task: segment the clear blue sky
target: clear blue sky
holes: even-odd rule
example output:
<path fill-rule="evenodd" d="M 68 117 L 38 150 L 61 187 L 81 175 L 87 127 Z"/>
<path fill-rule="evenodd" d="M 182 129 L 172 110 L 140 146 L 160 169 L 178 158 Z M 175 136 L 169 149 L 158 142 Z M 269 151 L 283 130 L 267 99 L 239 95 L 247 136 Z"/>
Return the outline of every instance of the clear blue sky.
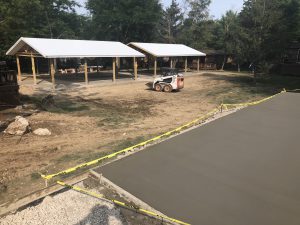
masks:
<path fill-rule="evenodd" d="M 212 0 L 212 2 L 210 8 L 210 14 L 216 19 L 220 18 L 224 13 L 228 10 L 240 11 L 242 7 L 243 3 L 244 0 Z M 162 0 L 162 2 L 165 7 L 169 5 L 171 1 L 172 0 Z M 77 2 L 83 5 L 87 1 L 85 0 L 77 0 Z M 80 13 L 84 13 L 87 11 L 81 8 L 77 10 Z M 183 8 L 183 4 L 184 0 L 177 0 L 182 6 Z"/>

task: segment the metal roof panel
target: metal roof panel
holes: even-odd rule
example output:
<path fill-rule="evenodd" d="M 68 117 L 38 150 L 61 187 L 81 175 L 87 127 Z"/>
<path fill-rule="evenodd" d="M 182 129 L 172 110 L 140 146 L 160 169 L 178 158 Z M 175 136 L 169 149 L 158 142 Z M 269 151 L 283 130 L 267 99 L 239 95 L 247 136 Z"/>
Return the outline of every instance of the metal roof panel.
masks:
<path fill-rule="evenodd" d="M 28 45 L 44 57 L 47 58 L 72 58 L 76 57 L 80 58 L 89 57 L 144 57 L 144 55 L 139 52 L 120 42 L 104 41 L 81 40 L 59 39 L 33 38 L 26 38 L 22 37 L 7 51 L 6 55 L 15 55 L 23 46 Z"/>
<path fill-rule="evenodd" d="M 128 44 L 136 47 L 154 56 L 159 57 L 164 57 L 189 56 L 206 56 L 206 54 L 187 46 L 182 44 L 174 44 L 154 43 L 146 43 L 132 42 Z"/>

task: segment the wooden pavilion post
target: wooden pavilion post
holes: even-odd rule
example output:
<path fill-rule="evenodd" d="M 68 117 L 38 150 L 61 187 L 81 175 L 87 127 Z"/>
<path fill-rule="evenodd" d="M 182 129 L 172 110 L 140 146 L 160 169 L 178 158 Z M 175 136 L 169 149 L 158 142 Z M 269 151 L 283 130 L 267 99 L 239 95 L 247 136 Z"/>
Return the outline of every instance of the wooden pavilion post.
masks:
<path fill-rule="evenodd" d="M 187 57 L 185 57 L 185 74 L 187 71 Z"/>
<path fill-rule="evenodd" d="M 154 77 L 158 76 L 157 75 L 157 57 L 155 57 L 154 60 Z"/>
<path fill-rule="evenodd" d="M 39 67 L 38 64 L 39 66 L 38 61 L 38 56 L 36 59 L 36 74 L 39 75 Z"/>
<path fill-rule="evenodd" d="M 17 64 L 18 76 L 18 81 L 21 82 L 22 80 L 21 70 L 19 57 L 17 54 L 16 59 Z"/>
<path fill-rule="evenodd" d="M 171 57 L 170 58 L 170 68 L 173 68 L 173 61 Z"/>
<path fill-rule="evenodd" d="M 113 72 L 113 82 L 115 82 L 116 78 L 116 58 L 113 58 L 113 64 L 112 62 Z"/>
<path fill-rule="evenodd" d="M 87 86 L 88 84 L 89 81 L 88 80 L 88 72 L 87 63 L 87 59 L 85 58 L 84 68 L 85 78 L 85 82 Z"/>
<path fill-rule="evenodd" d="M 37 83 L 36 77 L 35 64 L 34 57 L 31 53 L 31 57 L 32 69 L 33 77 L 34 85 L 38 84 Z"/>
<path fill-rule="evenodd" d="M 136 57 L 132 58 L 134 59 L 134 75 L 136 81 L 137 79 L 137 68 L 138 66 Z"/>
<path fill-rule="evenodd" d="M 52 83 L 53 87 L 55 87 L 55 73 L 54 60 L 52 59 L 50 59 L 50 71 Z"/>
<path fill-rule="evenodd" d="M 197 72 L 201 71 L 200 70 L 200 57 L 198 57 L 197 62 Z"/>

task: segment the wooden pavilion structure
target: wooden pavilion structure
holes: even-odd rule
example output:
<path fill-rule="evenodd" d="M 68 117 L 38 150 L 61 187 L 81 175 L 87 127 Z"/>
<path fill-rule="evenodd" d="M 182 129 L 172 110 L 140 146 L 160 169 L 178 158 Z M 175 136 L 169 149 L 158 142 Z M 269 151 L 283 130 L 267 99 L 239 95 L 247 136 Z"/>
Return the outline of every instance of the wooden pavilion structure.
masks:
<path fill-rule="evenodd" d="M 50 67 L 50 74 L 53 86 L 55 83 L 55 72 L 54 60 L 61 58 L 80 58 L 84 59 L 84 75 L 86 84 L 88 84 L 88 73 L 87 58 L 113 58 L 112 67 L 113 71 L 112 80 L 116 81 L 116 64 L 119 58 L 133 58 L 133 68 L 135 81 L 137 78 L 137 57 L 144 57 L 145 55 L 119 42 L 101 41 L 81 40 L 59 39 L 33 38 L 26 38 L 22 37 L 7 51 L 6 55 L 16 56 L 18 75 L 18 81 L 21 81 L 22 77 L 20 61 L 20 57 L 27 57 L 31 58 L 32 71 L 34 84 L 36 85 L 37 81 L 36 77 L 35 58 L 39 57 L 48 59 Z"/>
<path fill-rule="evenodd" d="M 185 57 L 185 72 L 187 72 L 187 63 L 188 65 L 187 57 L 197 57 L 197 71 L 201 70 L 200 69 L 200 57 L 204 57 L 207 55 L 206 54 L 194 49 L 182 44 L 175 44 L 153 43 L 146 43 L 132 42 L 127 45 L 141 52 L 146 55 L 151 56 L 154 60 L 154 76 L 158 75 L 157 74 L 157 58 L 169 57 L 170 59 L 170 67 L 173 68 L 173 59 L 177 57 Z"/>

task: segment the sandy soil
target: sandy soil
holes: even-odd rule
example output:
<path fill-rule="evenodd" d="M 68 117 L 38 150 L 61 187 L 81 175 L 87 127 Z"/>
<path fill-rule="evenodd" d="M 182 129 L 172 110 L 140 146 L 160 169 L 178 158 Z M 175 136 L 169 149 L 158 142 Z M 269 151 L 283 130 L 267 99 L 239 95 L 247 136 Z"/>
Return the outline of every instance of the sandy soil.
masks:
<path fill-rule="evenodd" d="M 21 86 L 22 99 L 24 103 L 39 111 L 27 117 L 33 130 L 37 128 L 47 128 L 52 132 L 52 136 L 44 137 L 37 136 L 32 133 L 28 133 L 21 137 L 10 136 L 0 133 L 0 183 L 5 186 L 5 190 L 0 193 L 0 204 L 10 201 L 42 187 L 44 183 L 39 177 L 39 173 L 49 173 L 56 172 L 74 165 L 97 158 L 107 152 L 115 151 L 134 144 L 187 122 L 211 110 L 225 99 L 229 98 L 233 101 L 247 101 L 263 97 L 267 93 L 250 93 L 248 81 L 253 82 L 250 77 L 242 74 L 222 73 L 203 74 L 194 74 L 185 78 L 185 87 L 181 92 L 165 93 L 155 92 L 147 88 L 144 81 L 135 82 L 135 81 L 122 82 L 115 84 L 66 87 L 62 86 L 54 93 L 40 85 L 36 88 L 29 86 Z M 0 120 L 8 116 L 12 117 L 19 114 L 17 111 L 0 111 Z M 54 94 L 54 101 L 50 104 L 42 105 L 41 100 L 50 93 Z M 232 77 L 241 77 L 248 82 L 235 82 Z"/>

